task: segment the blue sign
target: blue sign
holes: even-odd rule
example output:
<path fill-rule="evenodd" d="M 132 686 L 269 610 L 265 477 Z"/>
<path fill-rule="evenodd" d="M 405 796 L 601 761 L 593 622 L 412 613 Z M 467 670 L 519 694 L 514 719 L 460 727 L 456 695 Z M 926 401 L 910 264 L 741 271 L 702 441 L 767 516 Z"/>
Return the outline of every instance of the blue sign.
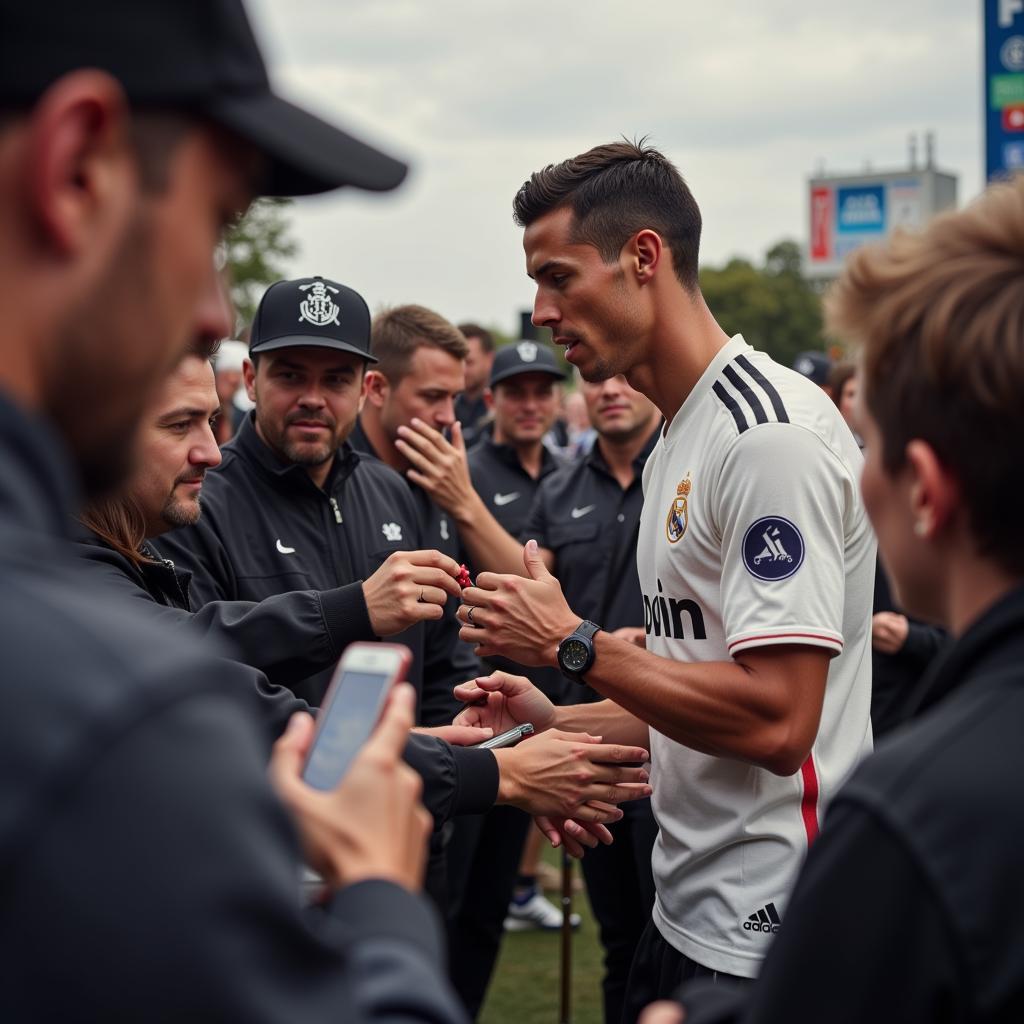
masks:
<path fill-rule="evenodd" d="M 793 523 L 782 517 L 771 516 L 760 518 L 749 527 L 744 536 L 742 551 L 745 567 L 755 578 L 769 582 L 783 580 L 795 574 L 804 560 L 805 545 L 801 533 Z"/>
<path fill-rule="evenodd" d="M 884 234 L 886 227 L 885 187 L 880 185 L 863 187 L 841 187 L 837 189 L 837 231 L 841 234 Z"/>
<path fill-rule="evenodd" d="M 985 18 L 985 66 L 984 75 L 986 158 L 986 178 L 990 180 L 1022 169 L 1024 150 L 1024 0 L 984 0 Z"/>

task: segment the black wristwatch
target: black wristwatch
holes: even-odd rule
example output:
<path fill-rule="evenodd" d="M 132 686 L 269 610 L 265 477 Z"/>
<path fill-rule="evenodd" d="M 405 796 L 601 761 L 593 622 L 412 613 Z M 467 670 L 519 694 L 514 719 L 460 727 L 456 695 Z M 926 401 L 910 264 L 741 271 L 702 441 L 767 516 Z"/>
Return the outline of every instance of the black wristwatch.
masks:
<path fill-rule="evenodd" d="M 583 620 L 574 632 L 560 642 L 557 652 L 557 657 L 560 670 L 573 681 L 585 685 L 584 675 L 593 665 L 595 655 L 592 639 L 601 627 L 587 620 Z"/>

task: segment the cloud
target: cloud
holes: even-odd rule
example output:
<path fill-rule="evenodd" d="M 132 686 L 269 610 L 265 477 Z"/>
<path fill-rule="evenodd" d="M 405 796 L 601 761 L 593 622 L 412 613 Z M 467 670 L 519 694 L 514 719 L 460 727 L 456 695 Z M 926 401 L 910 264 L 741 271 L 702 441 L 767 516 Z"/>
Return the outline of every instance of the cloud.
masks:
<path fill-rule="evenodd" d="M 640 7 L 602 0 L 582 4 L 548 0 L 478 4 L 392 0 L 353 6 L 321 0 L 284 4 L 261 0 L 250 5 L 276 81 L 300 101 L 410 159 L 415 170 L 408 185 L 392 197 L 345 195 L 297 203 L 296 227 L 304 253 L 294 270 L 320 269 L 366 289 L 369 301 L 421 301 L 458 320 L 468 315 L 512 330 L 516 310 L 530 302 L 529 282 L 523 275 L 519 233 L 509 218 L 512 194 L 532 170 L 618 136 L 648 135 L 682 168 L 705 216 L 704 260 L 718 263 L 736 252 L 757 259 L 776 239 L 806 235 L 805 180 L 822 161 L 829 170 L 860 171 L 868 160 L 877 170 L 905 164 L 908 132 L 937 131 L 939 165 L 960 173 L 962 199 L 981 188 L 980 16 L 976 6 L 956 0 L 863 0 L 858 4 L 785 0 L 720 4 L 653 0 Z"/>

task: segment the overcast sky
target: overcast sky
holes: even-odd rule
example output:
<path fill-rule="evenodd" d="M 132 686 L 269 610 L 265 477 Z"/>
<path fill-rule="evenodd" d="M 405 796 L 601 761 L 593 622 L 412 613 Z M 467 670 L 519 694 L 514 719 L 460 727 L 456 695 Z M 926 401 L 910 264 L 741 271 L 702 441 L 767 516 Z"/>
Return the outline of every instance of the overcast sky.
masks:
<path fill-rule="evenodd" d="M 275 86 L 286 95 L 410 161 L 413 171 L 398 192 L 372 197 L 349 190 L 296 203 L 293 221 L 301 253 L 288 269 L 295 276 L 318 273 L 351 284 L 376 306 L 419 301 L 455 321 L 474 319 L 512 332 L 533 294 L 524 270 L 520 231 L 511 220 L 511 197 L 532 171 L 623 135 L 648 137 L 677 164 L 697 198 L 704 217 L 702 261 L 717 264 L 736 254 L 759 261 L 767 247 L 783 237 L 807 240 L 806 179 L 822 165 L 830 172 L 905 168 L 909 132 L 936 132 L 937 166 L 960 176 L 960 204 L 978 193 L 982 182 L 981 3 L 976 0 L 717 0 L 653 0 L 630 4 L 608 0 L 475 0 L 379 0 L 349 4 L 330 0 L 248 0 Z"/>

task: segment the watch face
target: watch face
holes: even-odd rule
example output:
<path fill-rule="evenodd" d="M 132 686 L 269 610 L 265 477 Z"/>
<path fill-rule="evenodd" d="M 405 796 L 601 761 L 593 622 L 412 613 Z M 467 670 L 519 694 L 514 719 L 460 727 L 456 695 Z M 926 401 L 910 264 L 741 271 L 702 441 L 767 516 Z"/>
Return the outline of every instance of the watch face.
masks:
<path fill-rule="evenodd" d="M 587 665 L 590 651 L 588 645 L 578 638 L 570 638 L 563 643 L 561 654 L 561 659 L 564 667 L 570 671 L 577 672 L 583 670 Z"/>

